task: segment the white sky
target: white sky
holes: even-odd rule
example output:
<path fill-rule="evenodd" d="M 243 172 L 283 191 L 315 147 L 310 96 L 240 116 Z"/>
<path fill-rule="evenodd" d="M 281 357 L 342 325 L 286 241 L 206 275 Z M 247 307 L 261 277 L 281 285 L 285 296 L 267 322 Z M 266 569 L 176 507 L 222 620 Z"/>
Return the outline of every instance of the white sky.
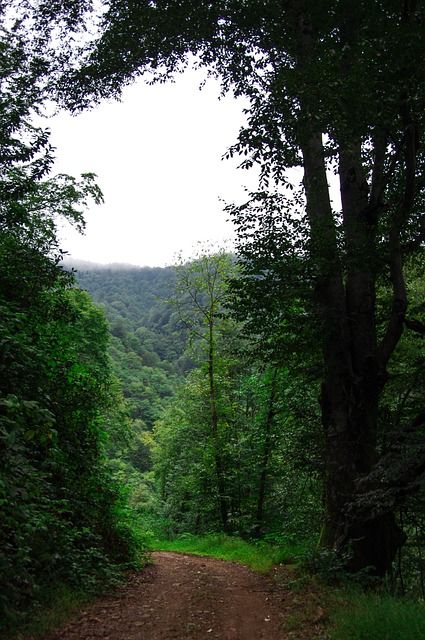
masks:
<path fill-rule="evenodd" d="M 150 86 L 141 81 L 125 89 L 122 103 L 111 102 L 75 117 L 62 113 L 47 122 L 52 132 L 51 141 L 56 148 L 55 173 L 62 172 L 77 176 L 84 172 L 94 172 L 105 197 L 105 205 L 92 207 L 86 214 L 87 227 L 85 237 L 71 230 L 64 230 L 62 246 L 73 258 L 103 263 L 121 262 L 138 265 L 161 266 L 171 263 L 179 251 L 190 257 L 197 242 L 213 241 L 222 244 L 233 235 L 233 227 L 223 210 L 222 198 L 227 202 L 244 200 L 244 185 L 255 189 L 256 181 L 252 171 L 237 169 L 238 160 L 220 160 L 226 149 L 235 142 L 239 128 L 243 122 L 242 103 L 229 96 L 219 100 L 219 84 L 209 79 L 204 89 L 198 90 L 203 77 L 203 72 L 189 71 L 176 78 L 176 83 Z"/>

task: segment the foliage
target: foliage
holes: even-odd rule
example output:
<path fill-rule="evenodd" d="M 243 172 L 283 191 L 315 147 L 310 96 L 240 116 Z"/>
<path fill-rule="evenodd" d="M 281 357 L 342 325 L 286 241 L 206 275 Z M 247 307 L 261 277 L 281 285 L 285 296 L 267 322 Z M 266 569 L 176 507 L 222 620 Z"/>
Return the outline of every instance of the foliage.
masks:
<path fill-rule="evenodd" d="M 42 290 L 30 299 L 31 309 L 17 306 L 17 300 L 3 300 L 2 317 L 7 321 L 1 328 L 3 355 L 1 370 L 0 437 L 2 455 L 1 472 L 2 612 L 7 621 L 37 602 L 38 591 L 55 579 L 75 586 L 83 581 L 88 590 L 101 582 L 105 583 L 116 575 L 111 563 L 124 564 L 139 554 L 120 488 L 114 484 L 102 460 L 103 438 L 102 415 L 114 399 L 108 390 L 110 373 L 105 356 L 107 332 L 103 318 L 82 292 L 59 287 L 59 279 L 54 292 Z"/>
<path fill-rule="evenodd" d="M 317 514 L 320 497 L 320 468 L 317 461 L 319 445 L 310 428 L 300 429 L 301 420 L 295 418 L 295 387 L 284 369 L 268 369 L 248 356 L 251 350 L 249 341 L 240 337 L 240 326 L 234 323 L 224 306 L 228 284 L 234 277 L 233 258 L 222 253 L 208 254 L 189 263 L 176 266 L 178 276 L 173 301 L 191 335 L 190 345 L 201 367 L 190 374 L 155 427 L 153 457 L 164 509 L 164 534 L 180 531 L 204 532 L 210 530 L 223 530 L 245 536 L 260 535 L 272 531 L 284 531 L 286 535 L 302 528 L 307 536 L 318 526 Z M 292 390 L 293 400 L 287 400 Z"/>
<path fill-rule="evenodd" d="M 193 362 L 184 352 L 186 332 L 177 315 L 166 301 L 170 294 L 175 277 L 173 269 L 167 268 L 138 268 L 125 265 L 103 266 L 66 260 L 67 269 L 74 268 L 78 283 L 87 290 L 107 317 L 111 339 L 109 349 L 113 373 L 119 380 L 123 395 L 122 402 L 115 405 L 104 426 L 109 437 L 106 446 L 109 467 L 116 478 L 127 487 L 128 499 L 144 530 L 149 530 L 158 516 L 158 495 L 152 479 L 151 434 L 154 425 L 169 404 L 177 388 L 182 382 L 184 373 L 195 366 Z"/>
<path fill-rule="evenodd" d="M 210 403 L 204 338 L 197 339 L 198 324 L 189 335 L 178 315 L 177 287 L 182 297 L 186 321 L 196 322 L 195 317 L 187 318 L 190 306 L 188 291 L 182 292 L 184 269 L 198 279 L 197 255 L 192 263 L 181 263 L 176 269 L 143 269 L 114 265 L 106 267 L 76 263 L 78 282 L 86 288 L 107 314 L 113 335 L 111 354 L 114 370 L 122 381 L 130 418 L 121 442 L 115 438 L 124 421 L 121 415 L 108 426 L 110 437 L 107 448 L 110 465 L 115 475 L 125 482 L 130 491 L 130 500 L 148 530 L 167 536 L 175 532 L 221 530 L 222 525 L 215 491 L 214 444 L 208 431 Z M 276 371 L 252 355 L 251 341 L 238 338 L 238 330 L 223 307 L 217 315 L 216 354 L 217 406 L 221 416 L 221 449 L 229 507 L 229 529 L 244 536 L 272 535 L 316 535 L 320 527 L 321 467 L 322 444 L 317 413 L 314 408 L 315 388 L 305 389 L 305 377 L 290 377 L 284 368 Z M 191 363 L 186 372 L 186 383 L 170 366 L 185 362 Z M 220 259 L 231 266 L 233 258 L 224 254 Z M 151 354 L 149 367 L 143 365 L 148 349 Z M 174 303 L 165 305 L 164 296 L 173 297 Z M 270 402 L 273 385 L 275 389 L 271 412 Z M 208 255 L 203 260 L 212 264 L 213 257 Z M 152 475 L 152 456 L 156 477 Z M 162 388 L 170 391 L 162 395 Z"/>
<path fill-rule="evenodd" d="M 41 640 L 54 634 L 59 629 L 64 627 L 68 621 L 80 611 L 90 600 L 91 596 L 80 587 L 74 588 L 68 585 L 56 583 L 54 586 L 50 586 L 42 593 L 40 593 L 40 601 L 36 615 L 29 617 L 25 624 L 8 632 L 6 640 L 21 640 L 24 638 L 31 638 L 34 640 Z"/>
<path fill-rule="evenodd" d="M 233 364 L 230 351 L 226 346 L 226 341 L 234 341 L 237 334 L 237 327 L 229 321 L 223 310 L 227 293 L 227 282 L 237 274 L 233 258 L 224 249 L 210 250 L 198 255 L 189 263 L 181 262 L 175 267 L 177 278 L 171 303 L 175 305 L 182 321 L 189 333 L 190 345 L 201 368 L 201 374 L 205 381 L 201 413 L 203 425 L 209 441 L 208 451 L 212 473 L 209 474 L 212 491 L 216 496 L 221 520 L 224 531 L 228 531 L 230 510 L 226 474 L 226 448 L 229 437 L 228 412 L 226 400 L 223 392 Z"/>
<path fill-rule="evenodd" d="M 47 132 L 32 125 L 30 116 L 43 105 L 49 69 L 32 46 L 31 34 L 23 29 L 23 23 L 5 17 L 1 7 L 1 113 L 0 136 L 2 163 L 0 170 L 0 482 L 0 632 L 7 635 L 33 614 L 45 591 L 57 583 L 89 591 L 114 584 L 124 568 L 140 563 L 143 545 L 136 533 L 120 486 L 113 480 L 104 460 L 104 417 L 117 397 L 107 354 L 108 328 L 102 312 L 96 309 L 86 293 L 73 288 L 73 277 L 60 267 L 61 252 L 56 235 L 58 216 L 66 217 L 80 229 L 83 225 L 82 211 L 90 198 L 100 202 L 101 194 L 90 174 L 78 181 L 66 175 L 48 179 L 48 172 L 53 159 Z"/>

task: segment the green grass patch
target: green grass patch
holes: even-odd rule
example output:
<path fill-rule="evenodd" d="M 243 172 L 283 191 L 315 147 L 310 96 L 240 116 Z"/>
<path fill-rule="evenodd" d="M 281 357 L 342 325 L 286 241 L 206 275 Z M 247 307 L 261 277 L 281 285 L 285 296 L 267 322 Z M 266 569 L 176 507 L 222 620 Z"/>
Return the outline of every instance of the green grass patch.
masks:
<path fill-rule="evenodd" d="M 331 617 L 334 629 L 331 635 L 331 640 L 425 640 L 425 608 L 423 604 L 410 602 L 387 595 L 381 596 L 370 594 L 360 594 L 350 596 L 348 602 Z"/>
<path fill-rule="evenodd" d="M 173 540 L 164 540 L 154 539 L 151 543 L 152 550 L 172 551 L 204 556 L 208 556 L 236 562 L 246 565 L 258 573 L 267 573 L 277 564 L 294 562 L 293 550 L 280 544 L 270 544 L 263 542 L 248 542 L 236 537 L 232 537 L 222 534 L 210 535 L 201 537 L 184 534 Z"/>

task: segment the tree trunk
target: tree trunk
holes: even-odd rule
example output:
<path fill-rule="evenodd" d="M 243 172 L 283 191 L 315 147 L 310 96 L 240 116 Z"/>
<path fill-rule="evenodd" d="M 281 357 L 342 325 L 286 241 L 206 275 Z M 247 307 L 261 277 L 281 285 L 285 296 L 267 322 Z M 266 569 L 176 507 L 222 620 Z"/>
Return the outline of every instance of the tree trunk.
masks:
<path fill-rule="evenodd" d="M 325 193 L 324 177 L 324 164 L 318 137 L 314 135 L 304 149 L 305 181 L 312 235 L 321 233 L 321 244 L 313 258 L 318 267 L 317 299 L 323 331 L 324 376 L 320 398 L 327 455 L 325 489 L 326 519 L 320 543 L 348 555 L 347 567 L 355 572 L 368 567 L 379 576 L 390 570 L 398 548 L 405 542 L 392 513 L 384 513 L 374 518 L 372 511 L 360 520 L 349 508 L 355 502 L 357 480 L 369 474 L 377 460 L 376 445 L 378 403 L 382 385 L 382 373 L 379 369 L 376 339 L 375 305 L 374 234 L 365 215 L 365 186 L 359 161 L 354 152 L 341 154 L 340 173 L 347 261 L 345 287 L 343 281 L 335 248 L 334 257 L 329 245 L 332 241 L 331 233 L 324 234 L 328 198 Z M 318 207 L 320 190 L 323 207 Z M 324 251 L 322 241 L 327 243 Z"/>
<path fill-rule="evenodd" d="M 266 494 L 266 489 L 270 456 L 272 443 L 271 442 L 271 432 L 273 420 L 275 412 L 276 382 L 277 378 L 277 369 L 274 369 L 271 384 L 270 394 L 264 432 L 264 445 L 261 463 L 261 467 L 257 505 L 255 534 L 260 537 L 263 523 L 264 509 L 264 505 Z"/>
<path fill-rule="evenodd" d="M 228 506 L 225 491 L 225 481 L 222 457 L 221 458 L 218 420 L 217 403 L 214 374 L 214 327 L 212 319 L 209 326 L 209 341 L 208 364 L 208 373 L 212 432 L 214 447 L 214 458 L 217 482 L 218 495 L 221 519 L 224 532 L 228 532 Z"/>
<path fill-rule="evenodd" d="M 325 507 L 326 517 L 319 543 L 349 556 L 347 567 L 355 571 L 371 567 L 374 573 L 381 575 L 390 570 L 393 558 L 405 539 L 397 526 L 394 514 L 389 512 L 374 517 L 372 504 L 368 516 L 356 517 L 355 508 L 350 509 L 355 499 L 357 481 L 370 473 L 377 459 L 376 446 L 378 403 L 384 379 L 376 342 L 375 295 L 376 261 L 375 238 L 376 210 L 372 209 L 368 185 L 362 169 L 360 142 L 350 130 L 348 118 L 340 148 L 340 163 L 339 167 L 346 260 L 343 271 L 341 266 L 334 219 L 330 201 L 321 131 L 317 127 L 314 117 L 315 105 L 308 103 L 308 92 L 301 91 L 300 144 L 303 155 L 306 206 L 311 232 L 310 255 L 316 271 L 316 288 L 318 315 L 321 323 L 324 372 L 320 399 L 326 447 Z M 315 35 L 308 16 L 302 10 L 299 15 L 299 32 L 300 42 L 298 62 L 302 69 L 314 49 L 312 45 Z M 352 20 L 341 28 L 341 38 L 352 38 Z M 380 199 L 374 194 L 377 208 Z"/>

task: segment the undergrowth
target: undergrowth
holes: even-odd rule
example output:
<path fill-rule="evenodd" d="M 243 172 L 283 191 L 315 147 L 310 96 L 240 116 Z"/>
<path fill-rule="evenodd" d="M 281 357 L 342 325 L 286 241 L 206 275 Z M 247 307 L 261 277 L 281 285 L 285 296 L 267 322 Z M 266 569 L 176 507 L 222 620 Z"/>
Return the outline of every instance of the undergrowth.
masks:
<path fill-rule="evenodd" d="M 46 590 L 40 597 L 40 609 L 27 624 L 21 625 L 20 631 L 15 634 L 11 634 L 11 632 L 3 636 L 0 632 L 0 638 L 10 640 L 25 640 L 23 639 L 35 640 L 43 638 L 55 631 L 68 621 L 72 616 L 78 612 L 94 597 L 63 584 L 56 584 L 53 588 Z"/>
<path fill-rule="evenodd" d="M 407 601 L 388 595 L 381 595 L 360 593 L 349 595 L 344 605 L 336 610 L 331 616 L 333 630 L 331 634 L 331 640 L 423 640 L 425 636 L 425 609 L 423 603 Z"/>

